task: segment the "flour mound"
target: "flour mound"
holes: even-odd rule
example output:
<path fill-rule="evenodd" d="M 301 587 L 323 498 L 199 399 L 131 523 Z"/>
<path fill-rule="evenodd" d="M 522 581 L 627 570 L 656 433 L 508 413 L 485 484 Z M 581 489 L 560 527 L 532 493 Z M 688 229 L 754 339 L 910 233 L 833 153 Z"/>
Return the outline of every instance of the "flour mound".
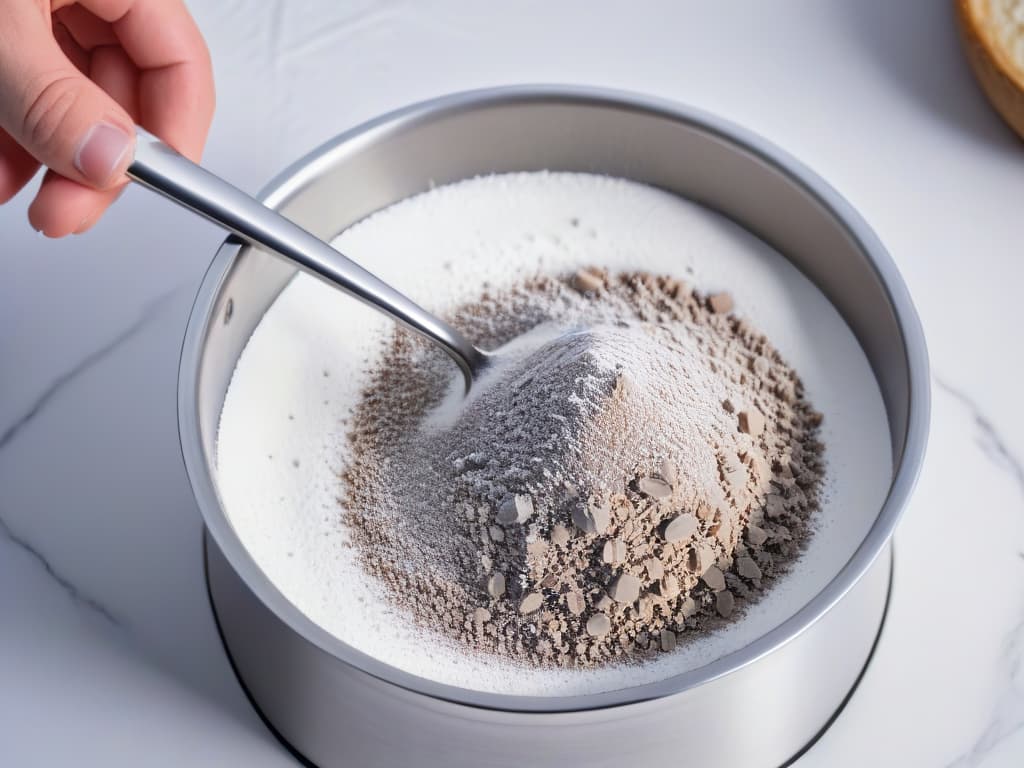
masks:
<path fill-rule="evenodd" d="M 807 536 L 823 473 L 817 414 L 804 399 L 801 382 L 763 337 L 734 315 L 728 295 L 702 296 L 675 279 L 631 272 L 612 277 L 595 268 L 564 279 L 542 277 L 460 309 L 452 319 L 485 347 L 498 348 L 495 365 L 463 401 L 444 356 L 404 330 L 397 330 L 354 415 L 350 435 L 353 459 L 346 471 L 345 516 L 365 569 L 385 582 L 389 596 L 415 621 L 442 631 L 480 653 L 497 652 L 533 665 L 593 665 L 671 651 L 688 637 L 732 619 L 783 571 Z"/>

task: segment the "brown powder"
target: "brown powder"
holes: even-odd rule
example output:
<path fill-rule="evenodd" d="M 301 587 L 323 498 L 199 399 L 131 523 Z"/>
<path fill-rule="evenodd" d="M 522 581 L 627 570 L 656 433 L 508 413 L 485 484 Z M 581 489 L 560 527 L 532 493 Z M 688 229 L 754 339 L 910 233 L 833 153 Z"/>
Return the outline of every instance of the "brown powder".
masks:
<path fill-rule="evenodd" d="M 781 574 L 806 540 L 824 472 L 816 429 L 822 417 L 804 400 L 801 382 L 762 335 L 734 315 L 728 294 L 703 297 L 676 280 L 639 273 L 611 276 L 594 268 L 563 279 L 539 278 L 460 308 L 450 319 L 484 347 L 494 348 L 549 325 L 568 331 L 505 355 L 510 361 L 451 409 L 451 365 L 444 355 L 404 330 L 395 331 L 352 417 L 352 459 L 345 473 L 344 516 L 365 569 L 383 581 L 389 595 L 416 622 L 460 640 L 474 651 L 499 653 L 525 663 L 583 666 L 671 651 L 693 634 L 732 620 Z"/>

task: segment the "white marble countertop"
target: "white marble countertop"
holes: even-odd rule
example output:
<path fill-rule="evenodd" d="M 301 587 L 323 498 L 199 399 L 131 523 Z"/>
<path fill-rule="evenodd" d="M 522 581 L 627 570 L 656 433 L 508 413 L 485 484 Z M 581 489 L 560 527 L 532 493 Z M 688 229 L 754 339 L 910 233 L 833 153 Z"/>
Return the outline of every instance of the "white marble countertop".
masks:
<path fill-rule="evenodd" d="M 213 51 L 220 102 L 207 157 L 208 165 L 254 192 L 278 170 L 330 136 L 384 111 L 444 92 L 516 82 L 584 83 L 630 89 L 684 101 L 740 122 L 802 158 L 859 208 L 890 249 L 918 302 L 936 374 L 932 441 L 919 487 L 897 534 L 895 584 L 890 616 L 874 660 L 845 712 L 798 766 L 1018 766 L 1024 763 L 1024 464 L 1024 416 L 1020 381 L 1024 146 L 998 121 L 975 87 L 959 52 L 949 0 L 740 0 L 729 4 L 694 2 L 525 2 L 504 4 L 461 2 L 237 0 L 192 5 Z M 0 762 L 12 766 L 287 766 L 296 764 L 255 716 L 231 672 L 211 618 L 203 583 L 200 519 L 186 482 L 176 437 L 175 390 L 178 351 L 193 293 L 221 237 L 217 231 L 134 188 L 92 233 L 55 243 L 36 235 L 25 222 L 26 194 L 0 210 Z"/>

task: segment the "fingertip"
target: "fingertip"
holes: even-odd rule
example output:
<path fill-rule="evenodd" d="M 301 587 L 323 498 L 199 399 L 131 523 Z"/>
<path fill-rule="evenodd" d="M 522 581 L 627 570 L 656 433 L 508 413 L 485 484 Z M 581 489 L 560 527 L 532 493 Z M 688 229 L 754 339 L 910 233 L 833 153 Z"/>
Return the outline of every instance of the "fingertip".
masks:
<path fill-rule="evenodd" d="M 61 238 L 80 230 L 85 231 L 93 225 L 119 190 L 97 191 L 51 172 L 47 173 L 28 211 L 29 221 L 33 228 L 50 238 Z"/>
<path fill-rule="evenodd" d="M 29 207 L 28 216 L 30 226 L 45 237 L 53 239 L 61 238 L 71 233 L 70 225 L 61 220 L 60 216 L 55 214 L 50 204 L 46 201 L 41 201 L 38 194 Z"/>
<path fill-rule="evenodd" d="M 27 215 L 30 226 L 37 232 L 48 237 L 52 237 L 49 232 L 52 216 L 50 206 L 39 190 L 28 207 Z"/>
<path fill-rule="evenodd" d="M 77 228 L 74 229 L 71 234 L 76 235 L 81 235 L 89 231 L 93 228 L 120 197 L 127 185 L 122 186 L 103 194 L 103 198 L 93 210 L 85 216 Z"/>
<path fill-rule="evenodd" d="M 96 223 L 106 210 L 106 205 L 101 205 L 86 214 L 75 228 L 71 232 L 72 235 L 80 235 L 90 230 Z"/>
<path fill-rule="evenodd" d="M 97 222 L 99 217 L 102 214 L 98 214 L 95 216 L 86 218 L 71 234 L 77 236 L 85 234 L 92 229 Z"/>

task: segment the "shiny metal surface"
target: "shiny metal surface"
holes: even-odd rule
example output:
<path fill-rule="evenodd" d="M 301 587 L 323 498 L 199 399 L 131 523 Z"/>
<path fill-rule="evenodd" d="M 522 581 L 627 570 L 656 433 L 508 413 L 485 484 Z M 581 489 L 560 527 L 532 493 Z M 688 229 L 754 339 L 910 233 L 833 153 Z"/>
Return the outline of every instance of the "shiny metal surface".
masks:
<path fill-rule="evenodd" d="M 836 576 L 812 600 L 755 642 L 706 666 L 658 682 L 587 696 L 526 697 L 482 693 L 423 680 L 364 655 L 315 626 L 277 591 L 241 545 L 218 500 L 214 449 L 220 409 L 236 361 L 262 314 L 295 272 L 284 262 L 230 240 L 222 247 L 201 287 L 183 347 L 179 386 L 179 422 L 185 463 L 209 534 L 209 584 L 228 648 L 256 701 L 286 739 L 320 765 L 519 765 L 610 764 L 642 756 L 670 759 L 677 765 L 777 766 L 798 751 L 828 721 L 862 670 L 882 619 L 890 570 L 887 554 L 891 532 L 911 492 L 923 456 L 930 400 L 927 357 L 919 323 L 902 281 L 881 244 L 845 201 L 799 162 L 745 130 L 690 108 L 627 94 L 579 88 L 527 87 L 472 92 L 416 105 L 352 130 L 296 164 L 271 185 L 265 202 L 324 239 L 383 206 L 438 184 L 489 172 L 549 169 L 606 173 L 653 184 L 719 210 L 777 248 L 830 298 L 860 341 L 878 380 L 889 418 L 895 475 L 886 502 L 846 563 L 836 563 Z M 732 725 L 749 717 L 754 725 L 738 733 Z"/>
<path fill-rule="evenodd" d="M 144 129 L 136 127 L 137 142 L 133 161 L 126 173 L 131 178 L 151 190 L 221 226 L 251 245 L 264 248 L 289 261 L 295 266 L 388 315 L 441 346 L 452 358 L 463 372 L 468 390 L 474 377 L 487 365 L 489 357 L 449 324 L 434 316 L 320 239 L 224 180 L 186 158 Z"/>
<path fill-rule="evenodd" d="M 208 541 L 209 584 L 222 635 L 249 694 L 260 711 L 287 743 L 320 768 L 395 768 L 575 768 L 587 766 L 625 767 L 666 764 L 675 768 L 778 768 L 814 739 L 831 718 L 865 667 L 885 612 L 891 565 L 888 547 L 852 591 L 810 631 L 800 635 L 767 658 L 705 684 L 670 696 L 608 708 L 546 713 L 501 711 L 463 705 L 401 689 L 330 657 L 310 643 L 299 638 L 257 598 L 216 548 Z"/>

